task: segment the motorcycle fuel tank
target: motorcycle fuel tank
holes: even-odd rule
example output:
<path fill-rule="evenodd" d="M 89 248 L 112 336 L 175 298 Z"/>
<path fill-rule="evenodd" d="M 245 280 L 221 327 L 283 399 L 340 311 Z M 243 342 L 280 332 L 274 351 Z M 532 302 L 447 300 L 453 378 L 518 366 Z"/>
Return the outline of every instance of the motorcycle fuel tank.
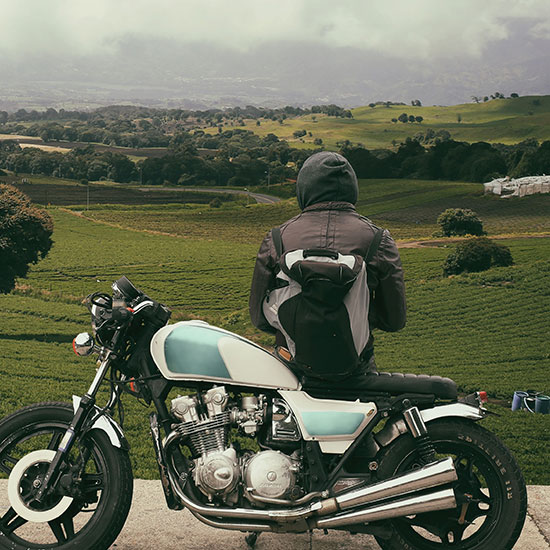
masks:
<path fill-rule="evenodd" d="M 163 327 L 154 336 L 151 342 L 151 353 L 154 361 L 164 377 L 169 380 L 192 380 L 215 381 L 228 384 L 288 390 L 298 390 L 300 386 L 296 377 L 284 364 L 268 352 L 247 339 L 225 330 L 210 325 L 203 321 L 184 321 Z"/>

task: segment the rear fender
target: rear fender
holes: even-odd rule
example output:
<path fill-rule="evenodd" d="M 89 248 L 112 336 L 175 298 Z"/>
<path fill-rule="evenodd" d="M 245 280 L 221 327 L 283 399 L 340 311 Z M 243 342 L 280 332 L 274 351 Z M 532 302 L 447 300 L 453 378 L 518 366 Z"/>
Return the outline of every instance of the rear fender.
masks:
<path fill-rule="evenodd" d="M 464 403 L 450 403 L 452 404 L 443 405 L 426 409 L 420 411 L 423 421 L 427 424 L 435 420 L 452 417 L 459 418 L 463 418 L 474 421 L 480 420 L 486 416 L 485 411 L 476 406 L 469 405 Z M 375 436 L 377 443 L 383 447 L 387 446 L 400 436 L 409 432 L 409 431 L 403 419 L 396 419 L 387 422 L 383 429 L 378 432 Z"/>
<path fill-rule="evenodd" d="M 100 430 L 105 432 L 113 446 L 128 451 L 129 449 L 129 445 L 119 425 L 107 414 L 102 414 L 100 409 L 96 406 L 94 406 L 94 411 L 90 430 Z M 76 414 L 81 398 L 77 396 L 73 395 L 73 408 Z"/>

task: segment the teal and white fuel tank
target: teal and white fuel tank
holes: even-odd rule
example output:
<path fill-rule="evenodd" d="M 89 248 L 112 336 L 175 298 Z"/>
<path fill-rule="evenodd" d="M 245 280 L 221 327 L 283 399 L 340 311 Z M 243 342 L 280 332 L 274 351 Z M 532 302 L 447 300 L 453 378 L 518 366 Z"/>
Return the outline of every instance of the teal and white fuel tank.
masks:
<path fill-rule="evenodd" d="M 282 362 L 265 350 L 252 342 L 238 335 L 196 320 L 180 322 L 165 326 L 156 333 L 151 342 L 151 353 L 156 365 L 166 379 L 177 381 L 208 381 L 229 384 L 287 390 L 299 390 L 300 384 L 296 377 Z"/>

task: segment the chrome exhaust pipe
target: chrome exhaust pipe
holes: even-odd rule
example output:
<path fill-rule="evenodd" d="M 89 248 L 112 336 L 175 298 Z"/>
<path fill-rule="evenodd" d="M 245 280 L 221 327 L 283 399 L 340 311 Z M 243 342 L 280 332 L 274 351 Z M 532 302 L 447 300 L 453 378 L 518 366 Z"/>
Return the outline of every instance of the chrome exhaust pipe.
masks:
<path fill-rule="evenodd" d="M 445 489 L 440 491 L 418 496 L 410 496 L 400 500 L 396 500 L 386 503 L 331 517 L 314 520 L 314 528 L 325 529 L 347 526 L 359 523 L 367 523 L 405 516 L 437 511 L 456 507 L 456 501 L 453 489 Z"/>
<path fill-rule="evenodd" d="M 244 519 L 251 521 L 283 523 L 288 522 L 294 522 L 314 516 L 334 516 L 340 512 L 351 508 L 364 507 L 371 503 L 387 499 L 395 499 L 421 490 L 425 490 L 455 481 L 457 477 L 452 458 L 447 458 L 424 467 L 369 486 L 354 490 L 339 496 L 315 502 L 303 507 L 280 509 L 264 509 L 226 508 L 203 505 L 190 498 L 185 492 L 169 467 L 168 472 L 171 485 L 181 503 L 195 514 L 207 517 Z"/>
<path fill-rule="evenodd" d="M 319 515 L 325 515 L 383 500 L 407 495 L 422 490 L 428 489 L 456 481 L 458 479 L 452 458 L 447 458 L 430 464 L 422 468 L 405 473 L 369 486 L 347 492 L 331 499 L 327 499 L 313 505 Z"/>

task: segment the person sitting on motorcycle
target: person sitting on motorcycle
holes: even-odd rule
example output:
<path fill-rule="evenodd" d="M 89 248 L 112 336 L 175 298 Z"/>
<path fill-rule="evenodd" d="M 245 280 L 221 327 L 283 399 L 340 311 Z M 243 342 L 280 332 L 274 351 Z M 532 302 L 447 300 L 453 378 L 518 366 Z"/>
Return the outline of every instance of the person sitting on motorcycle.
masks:
<path fill-rule="evenodd" d="M 375 372 L 373 328 L 394 332 L 403 328 L 406 321 L 406 307 L 403 271 L 396 244 L 387 230 L 382 230 L 355 210 L 358 194 L 357 177 L 351 165 L 342 155 L 332 152 L 321 152 L 308 157 L 298 175 L 296 188 L 298 204 L 303 212 L 279 226 L 283 251 L 303 249 L 333 249 L 342 254 L 356 254 L 364 258 L 374 240 L 380 241 L 371 260 L 367 263 L 368 285 L 370 296 L 368 321 L 371 332 L 367 344 L 361 353 L 358 373 Z M 275 288 L 279 260 L 273 238 L 273 230 L 267 234 L 260 247 L 255 264 L 250 294 L 249 309 L 252 322 L 258 329 L 276 334 L 276 345 L 286 346 L 285 336 L 268 323 L 262 308 L 264 299 L 269 292 Z M 381 236 L 376 238 L 378 231 L 382 231 Z"/>

